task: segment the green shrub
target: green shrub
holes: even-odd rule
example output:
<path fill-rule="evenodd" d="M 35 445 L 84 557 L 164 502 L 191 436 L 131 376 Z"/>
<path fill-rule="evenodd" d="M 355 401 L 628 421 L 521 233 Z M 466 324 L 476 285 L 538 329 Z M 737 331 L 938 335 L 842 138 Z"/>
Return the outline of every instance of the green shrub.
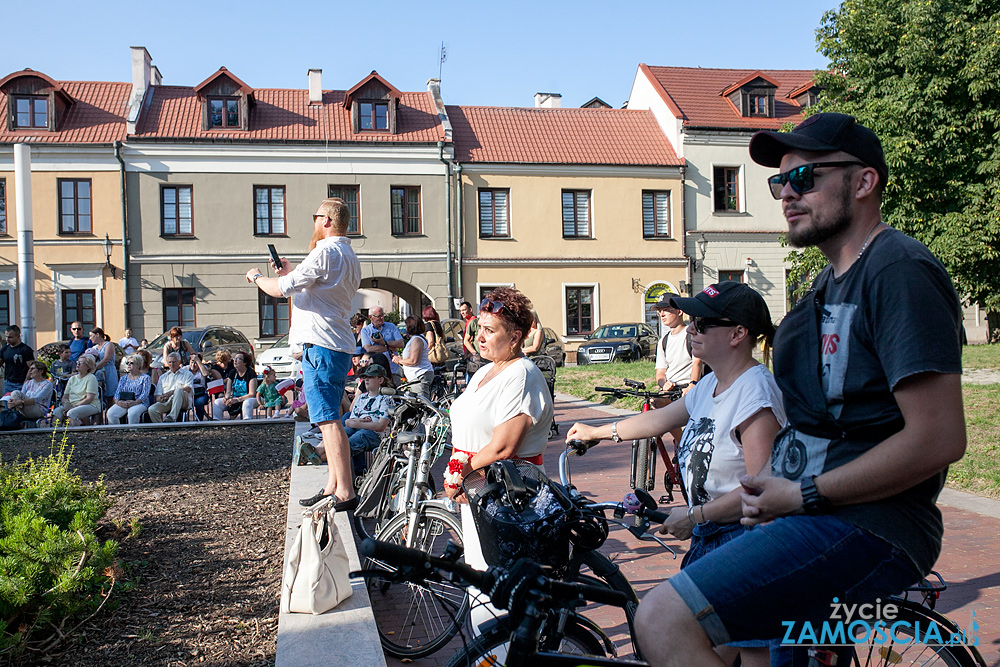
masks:
<path fill-rule="evenodd" d="M 102 543 L 95 534 L 97 524 L 110 506 L 103 483 L 86 484 L 69 469 L 70 453 L 63 442 L 50 456 L 11 463 L 0 461 L 0 654 L 10 658 L 30 647 L 43 652 L 60 641 L 66 633 L 66 624 L 97 610 L 110 594 L 118 569 L 115 559 L 118 544 L 110 539 Z"/>

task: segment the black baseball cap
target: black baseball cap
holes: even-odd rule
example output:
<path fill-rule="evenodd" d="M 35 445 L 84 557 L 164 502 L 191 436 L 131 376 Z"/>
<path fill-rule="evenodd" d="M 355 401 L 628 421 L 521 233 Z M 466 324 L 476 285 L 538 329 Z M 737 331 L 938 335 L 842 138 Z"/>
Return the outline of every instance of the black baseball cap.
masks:
<path fill-rule="evenodd" d="M 726 281 L 709 286 L 693 297 L 685 298 L 674 296 L 669 303 L 674 307 L 693 317 L 707 317 L 728 319 L 746 327 L 755 335 L 765 335 L 773 332 L 774 328 L 767 305 L 760 294 L 743 283 Z"/>
<path fill-rule="evenodd" d="M 677 308 L 670 303 L 672 298 L 680 296 L 676 294 L 671 292 L 665 292 L 661 294 L 658 300 L 652 307 L 656 309 Z"/>
<path fill-rule="evenodd" d="M 860 124 L 850 115 L 829 112 L 816 114 L 805 119 L 790 132 L 759 131 L 753 135 L 749 147 L 750 156 L 758 164 L 769 167 L 779 167 L 784 155 L 793 150 L 813 152 L 825 152 L 842 151 L 855 157 L 878 172 L 883 187 L 888 180 L 888 171 L 881 143 L 873 131 Z"/>

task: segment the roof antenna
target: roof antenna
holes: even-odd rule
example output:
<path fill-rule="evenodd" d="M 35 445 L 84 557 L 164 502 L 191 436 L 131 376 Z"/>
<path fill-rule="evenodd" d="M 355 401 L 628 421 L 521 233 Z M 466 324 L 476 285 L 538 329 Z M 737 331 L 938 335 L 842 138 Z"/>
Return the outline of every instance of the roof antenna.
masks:
<path fill-rule="evenodd" d="M 438 79 L 441 80 L 442 71 L 442 67 L 447 58 L 447 52 L 446 47 L 444 41 L 442 41 L 439 52 L 439 75 Z"/>

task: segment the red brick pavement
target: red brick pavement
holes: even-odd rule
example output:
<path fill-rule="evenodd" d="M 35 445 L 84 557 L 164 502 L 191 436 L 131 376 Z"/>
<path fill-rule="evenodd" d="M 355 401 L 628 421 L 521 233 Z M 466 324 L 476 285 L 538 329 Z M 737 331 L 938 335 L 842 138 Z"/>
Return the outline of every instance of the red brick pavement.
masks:
<path fill-rule="evenodd" d="M 945 524 L 945 536 L 943 553 L 936 567 L 946 579 L 949 587 L 942 595 L 937 608 L 964 628 L 969 624 L 971 612 L 974 608 L 980 631 L 980 649 L 989 667 L 1000 667 L 1000 519 L 949 507 L 942 506 Z M 667 539 L 678 555 L 676 560 L 657 543 L 638 540 L 622 528 L 613 527 L 610 536 L 601 551 L 619 565 L 641 598 L 645 592 L 678 571 L 687 543 Z M 616 445 L 606 441 L 583 456 L 570 459 L 574 485 L 586 496 L 597 501 L 620 500 L 628 488 L 631 447 L 626 444 Z M 553 478 L 558 479 L 557 460 L 563 448 L 565 432 L 574 421 L 612 420 L 610 413 L 580 402 L 569 403 L 556 400 L 556 419 L 561 425 L 561 435 L 550 440 L 545 456 L 545 469 Z M 615 642 L 622 657 L 631 656 L 631 649 L 623 616 L 619 610 L 610 608 L 588 611 L 587 615 L 604 628 Z M 434 655 L 410 663 L 426 667 L 444 666 L 462 642 L 456 637 L 449 645 Z M 397 667 L 405 664 L 388 656 L 386 660 L 389 667 Z M 659 482 L 652 495 L 658 498 L 662 491 Z"/>

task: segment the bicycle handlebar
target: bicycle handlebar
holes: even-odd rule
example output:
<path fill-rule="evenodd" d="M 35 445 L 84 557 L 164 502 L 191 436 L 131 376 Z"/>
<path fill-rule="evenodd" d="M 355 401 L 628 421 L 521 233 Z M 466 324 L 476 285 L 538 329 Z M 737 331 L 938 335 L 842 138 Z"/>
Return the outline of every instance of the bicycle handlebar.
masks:
<path fill-rule="evenodd" d="M 364 556 L 382 561 L 391 566 L 400 567 L 399 575 L 405 578 L 420 581 L 437 576 L 437 570 L 452 573 L 464 582 L 486 592 L 492 591 L 499 580 L 517 568 L 517 562 L 510 568 L 491 567 L 488 571 L 477 570 L 463 563 L 445 558 L 434 557 L 422 551 L 367 538 L 362 543 L 360 551 Z M 545 593 L 564 601 L 585 600 L 622 607 L 626 606 L 627 598 L 624 593 L 606 587 L 558 581 L 540 574 L 534 583 Z M 379 576 L 386 576 L 385 571 L 377 570 Z M 495 600 L 494 604 L 499 606 L 505 601 Z"/>

